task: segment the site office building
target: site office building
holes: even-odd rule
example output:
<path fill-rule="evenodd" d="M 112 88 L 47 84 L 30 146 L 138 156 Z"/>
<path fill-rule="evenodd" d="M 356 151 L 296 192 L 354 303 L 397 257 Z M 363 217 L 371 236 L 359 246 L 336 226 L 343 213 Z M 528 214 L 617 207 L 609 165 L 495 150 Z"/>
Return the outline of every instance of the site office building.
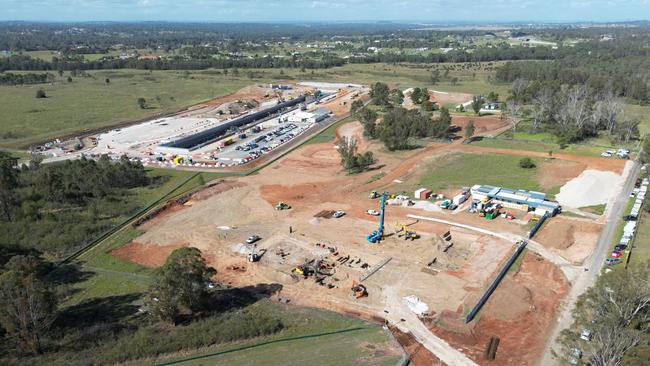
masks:
<path fill-rule="evenodd" d="M 546 214 L 553 216 L 561 211 L 561 207 L 557 202 L 546 200 L 545 193 L 540 192 L 481 185 L 474 185 L 470 191 L 474 199 L 483 200 L 487 200 L 491 199 L 496 202 L 507 208 L 515 209 L 527 212 L 532 210 L 535 215 L 542 216 Z"/>

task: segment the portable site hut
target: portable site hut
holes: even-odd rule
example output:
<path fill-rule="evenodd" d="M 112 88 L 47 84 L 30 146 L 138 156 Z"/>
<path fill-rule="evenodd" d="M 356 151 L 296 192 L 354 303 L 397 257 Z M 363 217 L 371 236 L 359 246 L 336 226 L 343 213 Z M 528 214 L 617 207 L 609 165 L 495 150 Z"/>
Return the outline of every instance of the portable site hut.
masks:
<path fill-rule="evenodd" d="M 425 200 L 429 198 L 431 196 L 432 192 L 431 190 L 425 188 L 421 188 L 417 190 L 416 189 L 414 196 L 417 199 Z"/>

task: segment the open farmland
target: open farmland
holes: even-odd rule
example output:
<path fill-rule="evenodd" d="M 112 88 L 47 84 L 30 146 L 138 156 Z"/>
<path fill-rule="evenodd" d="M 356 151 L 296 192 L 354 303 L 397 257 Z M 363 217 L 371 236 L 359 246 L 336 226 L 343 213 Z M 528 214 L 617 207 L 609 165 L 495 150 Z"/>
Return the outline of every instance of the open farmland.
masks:
<path fill-rule="evenodd" d="M 4 115 L 0 130 L 0 147 L 22 148 L 53 138 L 111 126 L 175 111 L 200 102 L 232 93 L 249 84 L 288 81 L 298 78 L 305 80 L 319 80 L 331 82 L 368 84 L 380 81 L 405 88 L 414 85 L 426 86 L 433 90 L 437 89 L 475 93 L 487 93 L 494 90 L 505 96 L 508 85 L 492 85 L 486 80 L 488 73 L 464 71 L 452 71 L 452 75 L 458 74 L 460 80 L 456 86 L 446 82 L 431 86 L 429 67 L 379 64 L 370 66 L 352 64 L 328 69 L 303 72 L 290 68 L 281 74 L 274 69 L 260 69 L 240 72 L 236 77 L 232 70 L 225 76 L 221 70 L 177 71 L 112 70 L 88 71 L 85 76 L 74 77 L 72 84 L 66 81 L 68 73 L 62 78 L 56 77 L 52 84 L 16 86 L 0 86 L 0 114 Z M 43 89 L 49 98 L 36 99 L 35 94 L 38 89 Z M 136 100 L 141 97 L 146 99 L 148 106 L 144 109 L 139 107 Z M 105 78 L 111 79 L 106 85 Z"/>
<path fill-rule="evenodd" d="M 85 77 L 76 77 L 71 84 L 59 78 L 53 84 L 22 86 L 0 86 L 0 112 L 3 116 L 3 122 L 0 126 L 0 146 L 13 147 L 22 147 L 57 137 L 110 126 L 145 117 L 173 111 L 219 96 L 231 93 L 250 83 L 246 78 L 226 77 L 217 75 L 201 74 L 185 77 L 184 73 L 168 71 L 152 73 L 134 70 L 92 71 Z M 43 89 L 48 97 L 37 100 L 34 96 L 38 89 Z M 147 106 L 144 110 L 138 106 L 137 101 L 141 97 L 147 100 Z M 105 81 L 106 77 L 110 79 L 109 85 Z"/>

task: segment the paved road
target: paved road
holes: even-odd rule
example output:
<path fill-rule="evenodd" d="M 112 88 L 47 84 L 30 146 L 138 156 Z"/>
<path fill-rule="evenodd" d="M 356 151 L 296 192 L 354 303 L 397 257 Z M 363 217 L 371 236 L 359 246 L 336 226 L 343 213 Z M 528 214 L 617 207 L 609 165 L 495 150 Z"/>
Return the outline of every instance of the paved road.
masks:
<path fill-rule="evenodd" d="M 569 294 L 563 303 L 562 311 L 559 315 L 555 326 L 551 335 L 548 340 L 544 354 L 540 364 L 544 366 L 557 364 L 556 363 L 550 351 L 557 346 L 557 338 L 562 331 L 567 328 L 573 323 L 572 314 L 577 298 L 594 284 L 599 274 L 605 258 L 613 242 L 619 220 L 625 214 L 623 211 L 629 199 L 629 194 L 633 190 L 635 181 L 640 169 L 640 164 L 635 161 L 632 166 L 626 169 L 627 176 L 623 185 L 618 194 L 608 208 L 607 218 L 596 247 L 594 251 L 584 262 L 584 268 L 589 271 L 581 271 L 573 281 Z"/>

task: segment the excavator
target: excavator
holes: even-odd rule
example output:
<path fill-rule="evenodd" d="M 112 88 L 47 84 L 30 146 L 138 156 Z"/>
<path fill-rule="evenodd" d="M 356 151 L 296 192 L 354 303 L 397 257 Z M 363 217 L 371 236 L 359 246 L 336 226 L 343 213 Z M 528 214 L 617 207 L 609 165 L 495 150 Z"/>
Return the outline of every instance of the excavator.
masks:
<path fill-rule="evenodd" d="M 406 240 L 414 240 L 420 238 L 420 236 L 416 231 L 409 228 L 409 226 L 413 224 L 413 223 L 409 224 L 405 224 L 397 222 L 395 225 L 396 229 L 395 233 L 399 236 L 397 237 L 403 237 L 405 241 Z"/>
<path fill-rule="evenodd" d="M 353 281 L 353 283 L 351 289 L 353 293 L 353 296 L 358 299 L 364 297 L 368 296 L 368 293 L 366 288 L 363 284 L 359 284 L 357 281 Z"/>
<path fill-rule="evenodd" d="M 370 243 L 376 243 L 383 239 L 384 229 L 384 216 L 385 210 L 386 192 L 383 192 L 381 196 L 381 200 L 380 221 L 379 226 L 377 230 L 366 236 L 366 240 Z"/>

